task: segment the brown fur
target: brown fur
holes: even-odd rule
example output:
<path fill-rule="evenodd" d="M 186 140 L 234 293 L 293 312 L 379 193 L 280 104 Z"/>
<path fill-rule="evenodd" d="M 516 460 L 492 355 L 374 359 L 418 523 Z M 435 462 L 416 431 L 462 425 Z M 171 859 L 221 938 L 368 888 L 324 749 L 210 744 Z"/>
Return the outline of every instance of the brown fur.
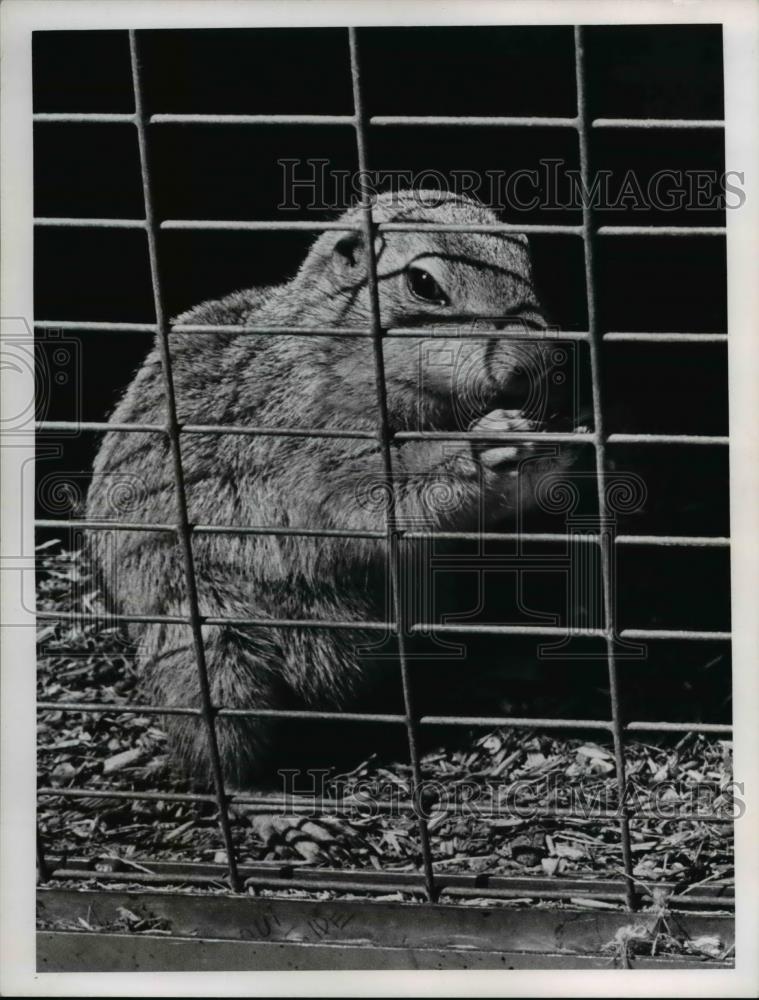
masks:
<path fill-rule="evenodd" d="M 171 340 L 178 416 L 185 423 L 374 430 L 377 426 L 374 364 L 370 339 L 173 334 Z M 382 530 L 384 480 L 379 448 L 372 440 L 188 434 L 181 437 L 190 521 L 200 524 L 285 526 Z M 383 544 L 378 541 L 200 534 L 193 537 L 201 612 L 213 616 L 382 620 L 389 617 Z M 453 322 L 461 314 L 507 317 L 517 311 L 531 326 L 544 326 L 534 290 L 525 238 L 499 234 L 387 232 L 377 242 L 382 322 L 387 327 Z M 388 663 L 356 650 L 378 636 L 364 632 L 229 626 L 203 628 L 213 698 L 217 705 L 241 708 L 341 708 L 358 704 Z M 540 358 L 540 349 L 503 340 L 406 337 L 383 342 L 391 430 L 463 430 L 499 406 L 518 374 Z M 195 307 L 176 321 L 197 324 L 367 326 L 370 318 L 362 237 L 328 230 L 315 242 L 295 278 L 281 286 L 243 291 Z M 410 525 L 456 528 L 489 523 L 516 503 L 514 468 L 481 464 L 468 442 L 422 441 L 393 446 L 401 518 Z M 186 612 L 183 567 L 174 537 L 150 532 L 114 532 L 106 573 L 117 610 L 129 614 L 176 614 Z M 107 432 L 95 463 L 86 513 L 95 519 L 113 516 L 108 484 L 121 473 L 140 476 L 143 486 L 142 519 L 164 522 L 176 519 L 172 464 L 165 436 Z M 200 693 L 188 627 L 151 624 L 135 629 L 150 698 L 173 705 L 198 705 Z M 249 784 L 282 760 L 278 726 L 269 720 L 245 719 L 219 723 L 220 747 L 227 779 L 237 784 Z M 496 221 L 489 209 L 465 199 L 420 192 L 377 199 L 375 219 L 476 224 Z M 112 421 L 148 423 L 165 421 L 160 354 L 154 346 L 114 412 Z M 197 719 L 171 717 L 166 722 L 178 761 L 190 775 L 207 776 L 205 732 Z M 414 299 L 406 283 L 406 267 L 412 261 L 428 270 L 449 295 L 448 306 Z M 361 219 L 354 208 L 342 217 L 352 224 Z"/>

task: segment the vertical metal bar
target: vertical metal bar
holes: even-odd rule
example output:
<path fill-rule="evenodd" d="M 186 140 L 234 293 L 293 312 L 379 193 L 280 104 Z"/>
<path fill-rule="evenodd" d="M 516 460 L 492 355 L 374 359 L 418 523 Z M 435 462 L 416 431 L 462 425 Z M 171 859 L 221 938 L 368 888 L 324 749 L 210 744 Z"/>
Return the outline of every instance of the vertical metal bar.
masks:
<path fill-rule="evenodd" d="M 412 796 L 416 807 L 426 893 L 433 903 L 438 895 L 434 876 L 428 826 L 422 810 L 421 794 L 422 782 L 417 723 L 406 650 L 407 623 L 401 594 L 400 537 L 397 519 L 395 484 L 390 444 L 391 435 L 388 416 L 385 372 L 376 257 L 374 245 L 375 229 L 368 186 L 368 125 L 363 100 L 356 28 L 350 27 L 348 31 L 350 52 L 358 162 L 361 184 L 361 200 L 363 231 L 367 260 L 367 282 L 371 313 L 371 330 L 375 367 L 377 403 L 380 420 L 380 444 L 384 475 L 389 486 L 386 519 L 388 560 L 393 613 L 397 634 L 400 669 L 405 709 L 405 720 L 412 777 Z"/>
<path fill-rule="evenodd" d="M 200 686 L 202 715 L 207 731 L 211 770 L 219 813 L 219 822 L 227 854 L 230 885 L 234 891 L 242 891 L 242 883 L 238 873 L 235 847 L 232 836 L 215 724 L 216 710 L 212 701 L 203 638 L 187 505 L 169 340 L 169 328 L 163 305 L 158 252 L 158 237 L 159 225 L 154 212 L 147 132 L 149 119 L 143 104 L 139 51 L 136 31 L 129 30 L 131 68 L 135 103 L 135 123 L 137 127 L 149 257 L 159 347 L 161 355 L 166 408 L 167 430 L 171 449 L 178 513 L 177 536 L 182 551 L 187 591 L 188 611 Z"/>
<path fill-rule="evenodd" d="M 620 832 L 624 873 L 626 884 L 626 901 L 629 909 L 635 909 L 635 897 L 632 866 L 629 820 L 624 804 L 626 781 L 624 754 L 624 735 L 621 714 L 619 683 L 614 645 L 616 628 L 611 555 L 609 546 L 614 543 L 606 530 L 609 518 L 606 494 L 606 461 L 603 411 L 601 394 L 600 333 L 597 320 L 595 286 L 593 214 L 587 193 L 590 189 L 590 123 L 587 106 L 584 54 L 584 38 L 582 26 L 575 26 L 574 33 L 578 128 L 581 179 L 583 186 L 582 208 L 585 275 L 594 422 L 598 511 L 602 535 L 600 548 L 603 591 L 604 625 L 610 692 L 612 731 L 615 759 L 617 786 L 620 804 Z"/>

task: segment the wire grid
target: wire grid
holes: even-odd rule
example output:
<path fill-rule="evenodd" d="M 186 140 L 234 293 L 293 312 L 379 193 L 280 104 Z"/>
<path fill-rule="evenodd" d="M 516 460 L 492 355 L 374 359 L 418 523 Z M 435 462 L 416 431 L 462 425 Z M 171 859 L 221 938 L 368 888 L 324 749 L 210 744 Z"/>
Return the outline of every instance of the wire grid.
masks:
<path fill-rule="evenodd" d="M 243 889 L 229 820 L 229 801 L 247 802 L 271 811 L 270 797 L 228 795 L 224 786 L 215 723 L 217 717 L 312 718 L 405 726 L 415 793 L 422 785 L 418 733 L 419 725 L 532 726 L 561 729 L 584 728 L 610 732 L 613 740 L 617 789 L 622 804 L 625 786 L 624 732 L 696 732 L 729 735 L 731 725 L 622 721 L 615 643 L 618 639 L 730 640 L 731 632 L 659 629 L 616 629 L 612 560 L 616 545 L 728 547 L 729 538 L 708 536 L 616 535 L 607 530 L 610 520 L 606 494 L 606 444 L 727 446 L 726 435 L 605 434 L 600 365 L 602 342 L 726 343 L 727 334 L 600 332 L 596 307 L 595 248 L 597 238 L 609 236 L 724 236 L 726 227 L 640 226 L 595 226 L 592 206 L 584 198 L 581 225 L 461 225 L 374 222 L 368 185 L 362 188 L 360 224 L 262 221 L 158 220 L 154 211 L 148 126 L 165 124 L 346 125 L 354 127 L 361 182 L 368 184 L 368 126 L 417 126 L 566 127 L 578 132 L 582 186 L 590 190 L 590 137 L 592 129 L 723 129 L 723 120 L 647 119 L 591 119 L 588 111 L 583 27 L 574 27 L 577 114 L 575 118 L 425 116 L 368 116 L 364 105 L 357 29 L 348 28 L 354 115 L 207 115 L 147 114 L 144 103 L 138 32 L 129 31 L 135 114 L 35 113 L 34 122 L 123 123 L 137 126 L 145 219 L 36 218 L 36 226 L 136 228 L 146 231 L 156 323 L 108 323 L 40 320 L 34 329 L 156 333 L 161 354 L 167 417 L 166 425 L 115 424 L 104 422 L 40 421 L 38 431 L 121 431 L 165 434 L 169 438 L 178 507 L 178 523 L 125 522 L 37 519 L 36 527 L 170 532 L 182 551 L 188 596 L 188 615 L 112 615 L 113 621 L 178 623 L 190 626 L 201 691 L 201 707 L 119 706 L 120 712 L 199 716 L 206 727 L 214 791 L 213 795 L 41 788 L 37 792 L 44 796 L 143 799 L 216 803 L 227 856 L 229 884 L 235 892 Z M 593 433 L 494 432 L 479 436 L 454 432 L 390 432 L 382 345 L 384 338 L 410 336 L 409 330 L 381 327 L 374 238 L 377 231 L 508 232 L 576 235 L 583 240 L 588 331 L 551 331 L 551 337 L 589 343 L 594 423 Z M 408 621 L 400 592 L 400 550 L 405 539 L 442 538 L 578 542 L 600 545 L 604 627 L 582 631 L 605 641 L 610 691 L 611 720 L 418 716 L 413 702 L 405 637 L 433 626 Z M 371 311 L 370 328 L 351 328 L 170 325 L 164 310 L 158 242 L 160 231 L 175 229 L 275 231 L 355 230 L 363 233 L 368 251 L 368 287 Z M 370 337 L 373 349 L 379 422 L 378 432 L 181 424 L 178 419 L 168 335 L 206 335 L 220 332 L 248 335 L 298 335 Z M 386 478 L 392 485 L 384 532 L 190 524 L 181 451 L 181 435 L 197 433 L 369 438 L 378 442 Z M 549 533 L 404 531 L 398 525 L 392 452 L 393 441 L 426 439 L 499 441 L 540 440 L 594 446 L 599 530 L 587 533 Z M 393 621 L 375 622 L 210 617 L 200 613 L 191 536 L 205 533 L 367 538 L 384 539 L 387 548 Z M 211 698 L 201 626 L 225 624 L 303 628 L 391 630 L 398 638 L 404 714 L 216 708 Z M 517 625 L 435 625 L 435 631 L 465 634 L 568 636 L 571 628 Z M 636 907 L 627 809 L 609 815 L 618 819 L 624 874 L 624 899 L 629 909 Z M 424 891 L 431 902 L 439 896 L 425 816 L 417 814 Z M 38 708 L 98 713 L 113 710 L 107 703 L 39 702 Z M 529 340 L 530 332 L 490 330 L 483 336 Z M 39 612 L 40 619 L 79 620 L 78 612 Z M 455 336 L 459 333 L 414 327 L 413 335 Z M 42 879 L 50 872 L 38 838 L 38 859 Z M 731 821 L 713 812 L 697 817 L 720 823 Z M 546 815 L 572 815 L 569 810 L 545 809 Z"/>

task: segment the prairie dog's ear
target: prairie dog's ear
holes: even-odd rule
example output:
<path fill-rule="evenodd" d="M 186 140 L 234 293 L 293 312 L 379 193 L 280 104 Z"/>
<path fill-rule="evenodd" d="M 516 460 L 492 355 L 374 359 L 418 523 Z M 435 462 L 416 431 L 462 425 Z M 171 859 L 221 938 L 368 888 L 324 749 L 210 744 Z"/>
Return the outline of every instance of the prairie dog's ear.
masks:
<path fill-rule="evenodd" d="M 361 273 L 366 267 L 366 249 L 363 231 L 341 233 L 333 246 L 332 255 L 332 266 L 337 274 L 344 277 Z M 383 235 L 378 233 L 375 239 L 375 255 L 378 263 L 385 244 Z"/>
<path fill-rule="evenodd" d="M 340 234 L 333 248 L 332 259 L 333 267 L 337 273 L 343 275 L 353 273 L 363 264 L 365 252 L 364 238 L 362 232 L 347 232 Z"/>

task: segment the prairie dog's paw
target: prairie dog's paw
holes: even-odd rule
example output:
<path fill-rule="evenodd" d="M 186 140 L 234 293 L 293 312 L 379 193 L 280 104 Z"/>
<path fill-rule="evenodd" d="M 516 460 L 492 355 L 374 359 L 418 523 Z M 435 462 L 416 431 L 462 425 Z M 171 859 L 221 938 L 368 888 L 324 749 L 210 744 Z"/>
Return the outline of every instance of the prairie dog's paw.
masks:
<path fill-rule="evenodd" d="M 532 421 L 522 415 L 521 411 L 515 410 L 496 409 L 486 414 L 470 425 L 469 431 L 475 434 L 494 432 L 523 432 L 533 430 L 538 426 Z M 472 443 L 472 450 L 482 465 L 492 469 L 517 461 L 521 454 L 532 449 L 532 442 L 527 441 L 507 442 L 494 442 L 480 441 Z"/>

